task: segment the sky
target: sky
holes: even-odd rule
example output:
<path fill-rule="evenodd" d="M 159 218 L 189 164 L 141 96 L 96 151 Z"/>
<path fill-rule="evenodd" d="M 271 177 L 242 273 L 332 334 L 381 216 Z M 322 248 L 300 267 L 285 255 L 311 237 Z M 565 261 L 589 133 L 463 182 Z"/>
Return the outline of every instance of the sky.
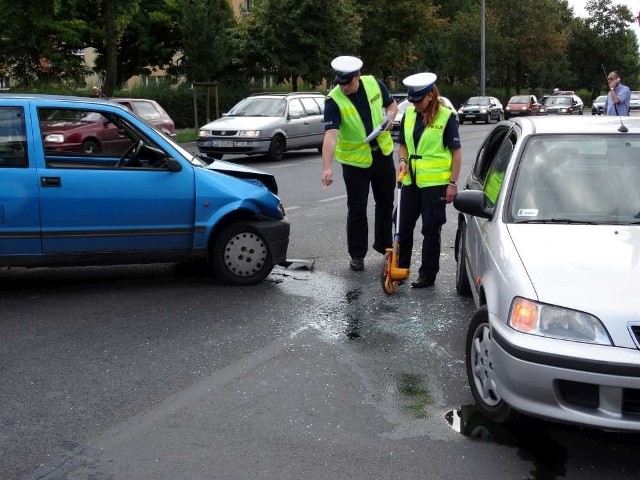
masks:
<path fill-rule="evenodd" d="M 588 17 L 585 7 L 587 0 L 568 0 L 569 7 L 573 6 L 574 15 L 581 17 Z M 635 18 L 640 11 L 640 1 L 636 0 L 612 0 L 612 4 L 619 5 L 626 5 L 631 11 Z M 640 43 L 640 27 L 637 21 L 634 22 L 632 26 L 634 31 Z"/>

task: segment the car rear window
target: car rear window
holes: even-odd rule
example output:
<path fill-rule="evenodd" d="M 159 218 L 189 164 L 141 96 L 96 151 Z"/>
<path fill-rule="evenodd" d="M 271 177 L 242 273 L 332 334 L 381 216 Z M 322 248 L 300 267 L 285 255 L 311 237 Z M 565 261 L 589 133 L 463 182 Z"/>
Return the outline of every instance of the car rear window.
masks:
<path fill-rule="evenodd" d="M 156 120 L 161 118 L 161 114 L 155 107 L 152 103 L 148 102 L 141 102 L 137 101 L 133 102 L 136 113 L 142 118 L 146 120 Z"/>

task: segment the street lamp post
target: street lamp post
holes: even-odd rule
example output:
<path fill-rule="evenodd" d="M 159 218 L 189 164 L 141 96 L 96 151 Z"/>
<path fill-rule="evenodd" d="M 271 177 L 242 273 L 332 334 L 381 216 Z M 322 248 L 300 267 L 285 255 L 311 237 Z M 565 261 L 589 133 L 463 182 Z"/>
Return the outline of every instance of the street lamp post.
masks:
<path fill-rule="evenodd" d="M 481 0 L 480 26 L 481 34 L 481 40 L 480 79 L 480 95 L 485 96 L 486 73 L 485 72 L 485 0 Z"/>

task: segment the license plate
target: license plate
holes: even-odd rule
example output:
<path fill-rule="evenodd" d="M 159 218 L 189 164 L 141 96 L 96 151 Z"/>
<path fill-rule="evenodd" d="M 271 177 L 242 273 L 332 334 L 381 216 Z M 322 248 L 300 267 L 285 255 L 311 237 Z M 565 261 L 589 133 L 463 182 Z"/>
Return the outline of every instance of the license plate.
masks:
<path fill-rule="evenodd" d="M 233 147 L 233 140 L 211 140 L 210 142 L 212 147 Z"/>
<path fill-rule="evenodd" d="M 477 116 L 474 114 L 470 114 L 466 115 L 468 118 L 474 118 Z"/>

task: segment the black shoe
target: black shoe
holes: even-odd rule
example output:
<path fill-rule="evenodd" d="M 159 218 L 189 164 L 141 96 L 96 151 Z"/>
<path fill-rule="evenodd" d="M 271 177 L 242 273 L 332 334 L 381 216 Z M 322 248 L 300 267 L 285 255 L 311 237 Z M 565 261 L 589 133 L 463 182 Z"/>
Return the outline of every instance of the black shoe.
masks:
<path fill-rule="evenodd" d="M 380 245 L 374 243 L 372 247 L 377 252 L 384 255 L 386 254 L 386 249 L 388 248 L 392 248 L 392 246 L 385 247 L 381 247 Z"/>
<path fill-rule="evenodd" d="M 414 288 L 424 288 L 429 287 L 434 285 L 435 281 L 435 277 L 433 277 L 419 276 L 417 280 L 411 283 L 411 287 Z"/>
<path fill-rule="evenodd" d="M 350 262 L 350 266 L 351 270 L 356 271 L 360 271 L 364 270 L 364 259 L 361 257 L 353 257 Z"/>

